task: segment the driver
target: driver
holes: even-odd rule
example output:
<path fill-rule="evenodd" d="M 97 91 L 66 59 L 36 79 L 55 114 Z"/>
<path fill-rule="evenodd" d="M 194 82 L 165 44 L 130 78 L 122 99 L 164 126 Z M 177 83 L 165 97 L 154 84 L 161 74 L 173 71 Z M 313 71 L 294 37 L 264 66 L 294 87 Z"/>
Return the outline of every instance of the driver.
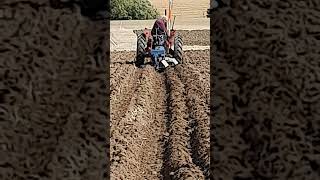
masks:
<path fill-rule="evenodd" d="M 154 24 L 152 29 L 151 34 L 154 35 L 156 34 L 156 29 L 158 29 L 158 35 L 167 34 L 167 20 L 168 20 L 166 16 L 162 16 L 156 20 Z"/>

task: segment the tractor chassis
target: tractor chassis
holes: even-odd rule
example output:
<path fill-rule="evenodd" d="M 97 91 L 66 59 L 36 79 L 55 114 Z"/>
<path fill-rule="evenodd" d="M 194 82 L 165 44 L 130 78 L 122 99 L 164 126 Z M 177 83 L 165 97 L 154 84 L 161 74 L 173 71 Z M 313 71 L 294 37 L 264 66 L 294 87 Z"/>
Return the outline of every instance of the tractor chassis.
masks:
<path fill-rule="evenodd" d="M 146 57 L 150 57 L 152 61 L 152 65 L 154 66 L 156 70 L 161 70 L 166 69 L 169 65 L 173 65 L 174 66 L 182 63 L 182 40 L 180 36 L 176 35 L 176 31 L 175 30 L 171 30 L 169 38 L 166 39 L 164 44 L 160 45 L 154 45 L 153 42 L 153 36 L 151 35 L 151 31 L 145 28 L 143 31 L 134 31 L 136 34 L 138 38 L 137 43 L 137 52 L 136 63 L 139 67 L 143 67 L 144 65 L 144 60 Z"/>

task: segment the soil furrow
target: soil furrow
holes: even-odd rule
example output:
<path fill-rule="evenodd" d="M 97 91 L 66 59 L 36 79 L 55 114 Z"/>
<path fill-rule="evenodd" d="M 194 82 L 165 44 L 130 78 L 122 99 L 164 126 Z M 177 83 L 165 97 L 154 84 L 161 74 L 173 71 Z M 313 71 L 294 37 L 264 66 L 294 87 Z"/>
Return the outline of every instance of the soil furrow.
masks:
<path fill-rule="evenodd" d="M 128 71 L 128 72 L 127 76 L 123 77 L 122 81 L 119 81 L 119 84 L 115 85 L 115 89 L 113 90 L 112 88 L 111 97 L 111 119 L 121 119 L 125 114 L 128 109 L 129 106 L 132 102 L 132 98 L 136 91 L 139 86 L 139 82 L 138 81 L 142 75 L 142 71 L 140 69 L 138 70 Z M 111 125 L 113 125 L 118 122 L 114 121 L 111 121 Z M 112 109 L 116 109 L 116 111 L 114 110 Z"/>
<path fill-rule="evenodd" d="M 175 179 L 191 179 L 189 180 L 206 179 L 208 175 L 209 158 L 208 153 L 208 138 L 207 134 L 209 126 L 208 122 L 209 114 L 209 80 L 208 51 L 186 51 L 184 56 L 185 64 L 176 66 L 176 68 L 168 68 L 162 73 L 156 72 L 152 66 L 148 65 L 143 69 L 138 69 L 128 64 L 129 60 L 134 58 L 135 52 L 113 52 L 111 83 L 112 90 L 111 99 L 111 137 L 110 141 L 111 145 L 111 174 L 112 179 L 162 179 L 166 180 Z"/>
<path fill-rule="evenodd" d="M 115 177 L 121 177 L 125 179 L 159 179 L 161 176 L 160 171 L 162 164 L 161 138 L 164 132 L 165 127 L 163 120 L 165 118 L 162 108 L 164 105 L 165 94 L 162 90 L 161 83 L 161 76 L 155 72 L 152 67 L 148 66 L 142 71 L 142 75 L 140 78 L 140 85 L 132 100 L 133 100 L 124 119 L 119 121 L 119 127 L 125 127 L 114 129 L 111 140 L 114 144 L 113 148 L 111 151 L 113 157 L 112 160 L 111 170 Z"/>
<path fill-rule="evenodd" d="M 203 113 L 206 111 L 206 104 L 200 99 L 196 97 L 188 97 L 187 104 L 189 116 L 190 123 L 191 129 L 191 140 L 192 158 L 194 159 L 194 163 L 201 168 L 201 169 L 206 177 L 209 178 L 210 154 L 209 149 L 210 151 L 210 137 L 209 120 L 209 116 Z"/>
<path fill-rule="evenodd" d="M 210 81 L 208 78 L 207 80 L 202 77 L 207 75 L 201 74 L 200 73 L 189 67 L 189 65 L 184 65 L 176 67 L 176 69 L 178 73 L 179 78 L 183 81 L 184 84 L 189 84 L 191 83 L 196 87 L 192 90 L 194 90 L 194 92 L 201 96 L 202 99 L 209 99 L 210 95 Z"/>
<path fill-rule="evenodd" d="M 162 145 L 163 151 L 163 165 L 161 170 L 162 178 L 164 180 L 171 179 L 170 176 L 170 157 L 171 151 L 169 141 L 169 132 L 168 132 L 170 128 L 170 120 L 172 119 L 172 115 L 170 109 L 170 85 L 168 81 L 167 80 L 167 76 L 165 73 L 162 79 L 164 83 L 166 96 L 165 97 L 165 120 L 165 133 L 163 136 L 163 147 Z"/>
<path fill-rule="evenodd" d="M 209 174 L 210 158 L 209 156 L 210 152 L 210 134 L 209 105 L 208 98 L 209 94 L 205 88 L 207 83 L 209 84 L 209 82 L 205 82 L 199 79 L 200 76 L 198 76 L 192 72 L 188 71 L 185 66 L 181 66 L 176 68 L 179 77 L 184 84 L 187 96 L 186 99 L 188 111 L 191 130 L 191 142 L 192 156 L 194 163 L 198 166 L 203 170 L 206 177 L 209 178 Z"/>
<path fill-rule="evenodd" d="M 200 62 L 198 64 L 194 64 L 188 63 L 182 65 L 182 67 L 188 69 L 186 70 L 193 74 L 194 75 L 199 77 L 199 80 L 206 82 L 208 85 L 210 81 L 210 69 L 204 69 L 209 67 L 209 64 L 205 64 Z"/>
<path fill-rule="evenodd" d="M 200 74 L 200 73 L 196 71 L 188 65 L 181 65 L 183 66 L 178 66 L 176 69 L 178 73 L 178 75 L 182 82 L 187 86 L 190 91 L 188 91 L 188 95 L 196 95 L 201 99 L 203 99 L 206 105 L 206 109 L 207 110 L 202 113 L 206 113 L 206 114 L 210 112 L 210 79 L 204 80 L 206 79 L 202 77 L 205 76 L 210 76 L 205 74 Z M 195 88 L 190 88 L 190 87 L 194 87 Z"/>
<path fill-rule="evenodd" d="M 113 80 L 111 81 L 110 86 L 111 91 L 112 91 L 116 90 L 117 86 L 118 88 L 120 84 L 124 82 L 125 84 L 126 82 L 126 80 L 132 76 L 132 74 L 137 70 L 132 66 L 119 66 L 110 76 Z"/>
<path fill-rule="evenodd" d="M 166 73 L 166 79 L 170 93 L 169 98 L 169 102 L 171 117 L 172 118 L 168 120 L 170 124 L 168 131 L 169 133 L 168 146 L 170 154 L 168 155 L 170 168 L 170 175 L 172 175 L 172 179 L 205 179 L 200 169 L 192 162 L 192 158 L 190 154 L 189 144 L 190 138 L 188 131 L 189 123 L 188 125 L 187 108 L 185 103 L 184 94 L 184 88 L 182 83 L 177 76 L 173 69 L 169 69 Z"/>

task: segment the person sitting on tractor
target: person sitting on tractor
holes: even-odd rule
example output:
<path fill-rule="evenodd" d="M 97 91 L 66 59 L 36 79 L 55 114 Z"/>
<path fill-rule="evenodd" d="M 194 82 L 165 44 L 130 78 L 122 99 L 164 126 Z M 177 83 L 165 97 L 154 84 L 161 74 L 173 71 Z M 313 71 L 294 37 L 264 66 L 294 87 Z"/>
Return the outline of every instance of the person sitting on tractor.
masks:
<path fill-rule="evenodd" d="M 165 16 L 161 16 L 163 17 L 158 18 L 155 22 L 152 29 L 151 33 L 152 35 L 156 35 L 157 32 L 159 34 L 157 35 L 167 34 L 167 17 Z M 155 31 L 159 30 L 158 31 L 158 32 Z"/>
<path fill-rule="evenodd" d="M 154 46 L 156 43 L 160 43 L 160 44 L 164 42 L 165 44 L 165 49 L 167 53 L 168 51 L 168 47 L 166 45 L 168 37 L 167 22 L 167 17 L 165 16 L 161 16 L 163 17 L 158 18 L 155 22 L 151 31 L 151 36 L 154 38 L 149 39 L 148 43 L 148 47 Z M 164 35 L 164 39 L 160 40 L 163 42 L 158 42 L 156 38 L 152 36 L 154 36 L 155 35 Z"/>

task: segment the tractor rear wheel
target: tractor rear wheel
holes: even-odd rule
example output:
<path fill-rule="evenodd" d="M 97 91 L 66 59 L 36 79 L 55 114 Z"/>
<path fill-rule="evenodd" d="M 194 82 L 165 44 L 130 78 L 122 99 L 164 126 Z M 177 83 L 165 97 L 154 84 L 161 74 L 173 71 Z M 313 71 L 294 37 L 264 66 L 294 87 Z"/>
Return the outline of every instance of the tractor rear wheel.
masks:
<path fill-rule="evenodd" d="M 182 37 L 179 35 L 178 34 L 175 38 L 174 43 L 174 59 L 175 57 L 177 61 L 181 64 L 183 64 L 183 48 L 182 50 L 183 44 Z"/>
<path fill-rule="evenodd" d="M 145 51 L 147 43 L 144 34 L 140 34 L 139 36 L 138 34 L 137 43 L 136 62 L 136 66 L 140 67 L 144 65 L 145 57 Z"/>

